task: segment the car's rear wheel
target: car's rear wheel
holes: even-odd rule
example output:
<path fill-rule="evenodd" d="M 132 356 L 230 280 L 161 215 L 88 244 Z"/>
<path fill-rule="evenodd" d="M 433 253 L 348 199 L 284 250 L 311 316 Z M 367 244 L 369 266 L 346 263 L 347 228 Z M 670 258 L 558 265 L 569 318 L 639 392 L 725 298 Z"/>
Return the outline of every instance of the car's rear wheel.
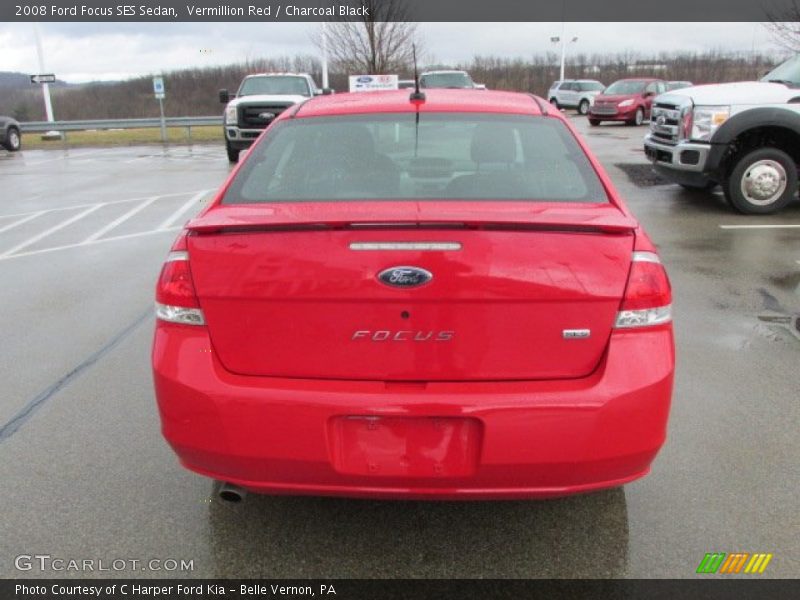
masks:
<path fill-rule="evenodd" d="M 786 206 L 797 195 L 798 185 L 798 174 L 797 167 L 791 156 L 777 148 L 761 148 L 748 153 L 738 160 L 723 183 L 723 189 L 727 200 L 738 211 L 747 214 L 769 214 Z"/>
<path fill-rule="evenodd" d="M 3 145 L 8 151 L 15 152 L 21 150 L 21 136 L 19 130 L 15 127 L 10 127 L 6 134 L 6 140 Z"/>
<path fill-rule="evenodd" d="M 599 120 L 590 118 L 588 121 L 591 126 L 600 126 L 598 125 L 602 122 Z"/>
<path fill-rule="evenodd" d="M 579 114 L 584 115 L 588 114 L 589 106 L 589 101 L 585 99 L 584 99 L 579 103 L 578 110 Z"/>
<path fill-rule="evenodd" d="M 231 147 L 231 146 L 226 140 L 226 150 L 229 162 L 233 163 L 237 163 L 239 159 L 240 150 Z"/>

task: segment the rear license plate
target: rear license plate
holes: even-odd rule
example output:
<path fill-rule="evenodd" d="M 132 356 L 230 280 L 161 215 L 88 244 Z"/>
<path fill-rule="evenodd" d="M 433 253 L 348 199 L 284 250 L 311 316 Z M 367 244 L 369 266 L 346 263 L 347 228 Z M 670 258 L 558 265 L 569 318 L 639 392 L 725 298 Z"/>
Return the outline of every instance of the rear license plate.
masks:
<path fill-rule="evenodd" d="M 344 474 L 394 477 L 462 477 L 474 474 L 479 460 L 481 437 L 481 424 L 477 419 L 446 417 L 442 418 L 414 417 L 373 417 L 354 416 L 334 418 L 331 422 L 331 452 L 334 469 Z"/>

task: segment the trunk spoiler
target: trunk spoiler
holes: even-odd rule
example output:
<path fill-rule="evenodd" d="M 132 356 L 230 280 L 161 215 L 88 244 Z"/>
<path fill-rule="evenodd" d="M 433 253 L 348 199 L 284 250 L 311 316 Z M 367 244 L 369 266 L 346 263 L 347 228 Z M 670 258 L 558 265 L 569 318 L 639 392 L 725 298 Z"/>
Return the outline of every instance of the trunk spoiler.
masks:
<path fill-rule="evenodd" d="M 470 229 L 569 230 L 593 232 L 623 233 L 634 231 L 638 225 L 635 219 L 610 204 L 525 203 L 521 202 L 448 202 L 436 201 L 414 202 L 361 201 L 357 202 L 307 202 L 217 205 L 187 223 L 186 229 L 197 234 L 255 230 L 374 229 L 418 228 L 433 229 L 465 228 Z"/>

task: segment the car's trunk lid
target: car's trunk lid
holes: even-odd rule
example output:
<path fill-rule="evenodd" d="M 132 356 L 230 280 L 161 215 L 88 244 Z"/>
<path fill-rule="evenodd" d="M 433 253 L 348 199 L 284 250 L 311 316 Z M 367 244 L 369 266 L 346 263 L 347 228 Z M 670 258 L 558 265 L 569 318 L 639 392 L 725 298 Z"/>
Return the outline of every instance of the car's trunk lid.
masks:
<path fill-rule="evenodd" d="M 235 373 L 259 376 L 414 381 L 582 378 L 593 371 L 603 355 L 625 287 L 632 251 L 634 221 L 612 205 L 557 206 L 552 203 L 384 203 L 218 206 L 190 223 L 189 247 L 191 271 L 215 351 L 225 368 Z M 415 267 L 431 273 L 432 280 L 417 287 L 398 287 L 384 283 L 378 275 L 394 267 Z"/>

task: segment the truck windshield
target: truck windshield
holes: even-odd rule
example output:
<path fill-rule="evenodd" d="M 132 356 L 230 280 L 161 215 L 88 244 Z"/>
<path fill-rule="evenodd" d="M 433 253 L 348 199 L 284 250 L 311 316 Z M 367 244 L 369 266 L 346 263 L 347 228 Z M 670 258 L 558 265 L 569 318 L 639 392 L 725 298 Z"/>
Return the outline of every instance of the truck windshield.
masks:
<path fill-rule="evenodd" d="M 761 81 L 783 83 L 791 87 L 800 87 L 800 53 L 780 65 L 767 74 Z"/>
<path fill-rule="evenodd" d="M 470 77 L 465 73 L 459 71 L 454 73 L 435 73 L 423 74 L 420 78 L 420 86 L 424 88 L 473 88 L 474 84 Z"/>
<path fill-rule="evenodd" d="M 311 93 L 307 81 L 304 77 L 292 76 L 265 76 L 261 77 L 249 77 L 244 80 L 237 94 L 238 96 L 257 95 L 300 95 L 308 97 Z"/>
<path fill-rule="evenodd" d="M 226 193 L 223 204 L 306 201 L 397 200 L 518 200 L 522 201 L 608 203 L 608 197 L 588 158 L 566 126 L 559 120 L 538 116 L 465 113 L 397 113 L 291 119 L 276 123 L 260 144 L 256 144 Z"/>
<path fill-rule="evenodd" d="M 646 82 L 642 81 L 620 80 L 610 85 L 604 92 L 605 95 L 626 95 L 637 94 L 643 92 Z"/>

